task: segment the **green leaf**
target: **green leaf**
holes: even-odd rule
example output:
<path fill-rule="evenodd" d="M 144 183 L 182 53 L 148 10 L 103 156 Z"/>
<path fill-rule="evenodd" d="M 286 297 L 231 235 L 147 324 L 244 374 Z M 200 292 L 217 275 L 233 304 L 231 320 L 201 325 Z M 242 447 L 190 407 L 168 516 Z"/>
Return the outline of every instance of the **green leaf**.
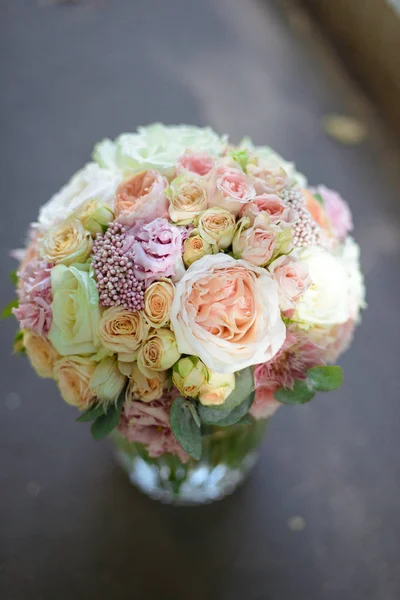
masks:
<path fill-rule="evenodd" d="M 314 194 L 313 194 L 317 201 L 322 205 L 324 204 L 322 196 L 318 193 Z"/>
<path fill-rule="evenodd" d="M 243 419 L 247 417 L 247 414 L 250 409 L 255 397 L 255 392 L 252 392 L 241 404 L 236 407 L 225 417 L 217 422 L 216 425 L 219 427 L 227 427 L 243 421 Z"/>
<path fill-rule="evenodd" d="M 24 345 L 24 334 L 23 330 L 18 330 L 15 336 L 13 344 L 13 349 L 14 353 L 26 353 L 26 351 Z"/>
<path fill-rule="evenodd" d="M 283 387 L 277 390 L 274 394 L 274 398 L 280 402 L 286 404 L 290 405 L 299 404 L 303 404 L 309 401 L 313 398 L 315 394 L 314 390 L 310 388 L 306 381 L 296 380 L 294 385 L 293 390 Z"/>
<path fill-rule="evenodd" d="M 179 397 L 172 403 L 170 414 L 170 420 L 171 428 L 175 437 L 184 450 L 192 457 L 197 460 L 200 460 L 202 453 L 202 438 L 201 431 L 193 415 L 193 410 L 196 410 L 193 404 L 188 400 Z"/>
<path fill-rule="evenodd" d="M 18 283 L 18 280 L 17 269 L 14 270 L 10 272 L 10 276 L 11 282 L 15 285 L 19 284 Z"/>
<path fill-rule="evenodd" d="M 313 390 L 318 391 L 332 391 L 337 389 L 343 384 L 343 376 L 342 369 L 338 366 L 318 366 L 309 369 L 307 372 L 307 379 Z"/>
<path fill-rule="evenodd" d="M 4 319 L 9 317 L 13 315 L 12 310 L 13 308 L 17 308 L 19 305 L 19 301 L 16 299 L 14 299 L 4 308 L 1 314 L 1 318 Z"/>
<path fill-rule="evenodd" d="M 76 420 L 78 422 L 88 422 L 92 421 L 105 414 L 106 414 L 105 408 L 104 405 L 100 404 L 96 404 L 80 415 Z"/>
<path fill-rule="evenodd" d="M 91 426 L 91 431 L 93 438 L 97 441 L 105 437 L 118 426 L 120 420 L 120 416 L 122 407 L 125 397 L 125 388 L 121 393 L 118 399 L 116 404 L 110 406 L 105 414 L 98 416 Z"/>

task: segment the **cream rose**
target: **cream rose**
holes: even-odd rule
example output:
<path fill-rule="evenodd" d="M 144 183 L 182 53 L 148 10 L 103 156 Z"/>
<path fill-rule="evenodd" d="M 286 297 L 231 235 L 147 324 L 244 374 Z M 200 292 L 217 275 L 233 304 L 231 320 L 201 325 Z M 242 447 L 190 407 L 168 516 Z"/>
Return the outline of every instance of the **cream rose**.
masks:
<path fill-rule="evenodd" d="M 125 385 L 126 379 L 119 369 L 117 359 L 114 357 L 106 357 L 99 362 L 96 367 L 90 381 L 89 386 L 94 395 L 102 402 L 105 404 L 116 402 Z"/>
<path fill-rule="evenodd" d="M 48 335 L 49 339 L 61 356 L 69 355 L 94 354 L 99 349 L 98 326 L 100 318 L 99 299 L 97 289 L 88 264 L 76 264 L 70 267 L 61 264 L 55 266 L 51 271 L 51 284 L 53 299 L 52 305 L 53 321 Z"/>
<path fill-rule="evenodd" d="M 207 208 L 208 200 L 208 196 L 205 182 L 201 177 L 182 175 L 172 181 L 169 188 L 167 189 L 166 194 L 170 201 L 169 210 L 169 214 L 172 221 L 182 224 L 187 224 L 192 223 L 196 216 Z"/>
<path fill-rule="evenodd" d="M 235 229 L 235 218 L 231 212 L 223 208 L 216 207 L 208 209 L 201 214 L 198 220 L 198 231 L 203 240 L 215 247 L 219 249 L 225 249 L 231 245 Z"/>
<path fill-rule="evenodd" d="M 202 385 L 199 394 L 199 401 L 206 406 L 219 405 L 223 404 L 230 394 L 235 388 L 235 375 L 232 373 L 221 373 L 209 372 L 209 380 Z"/>
<path fill-rule="evenodd" d="M 24 330 L 23 341 L 23 345 L 30 361 L 37 374 L 41 377 L 46 378 L 53 378 L 53 371 L 55 362 L 59 357 L 58 353 L 46 337 L 44 337 L 30 330 Z"/>
<path fill-rule="evenodd" d="M 107 225 L 114 220 L 114 214 L 108 206 L 94 199 L 87 203 L 77 215 L 84 228 L 94 237 L 98 234 L 102 234 Z"/>
<path fill-rule="evenodd" d="M 194 230 L 189 237 L 185 240 L 184 244 L 183 261 L 187 268 L 196 261 L 208 254 L 213 254 L 213 246 L 204 240 L 202 238 L 198 233 L 194 232 L 198 230 Z"/>
<path fill-rule="evenodd" d="M 80 410 L 84 410 L 94 403 L 96 397 L 90 388 L 89 384 L 97 365 L 97 363 L 88 358 L 76 356 L 62 358 L 55 363 L 54 370 L 54 377 L 58 384 L 63 399 L 69 404 L 76 407 Z"/>
<path fill-rule="evenodd" d="M 162 328 L 155 331 L 146 341 L 141 347 L 139 351 L 137 361 L 140 370 L 146 377 L 151 377 L 153 371 L 164 371 L 170 368 L 180 357 L 180 353 L 178 349 L 175 337 L 172 331 L 168 329 Z"/>
<path fill-rule="evenodd" d="M 48 230 L 41 242 L 40 249 L 41 257 L 51 264 L 60 264 L 70 265 L 80 262 L 85 262 L 89 256 L 92 248 L 92 238 L 89 232 L 85 230 L 81 222 L 77 219 L 70 219 L 59 225 Z"/>
<path fill-rule="evenodd" d="M 180 393 L 188 397 L 196 397 L 199 393 L 201 387 L 209 380 L 209 374 L 208 370 L 202 362 L 197 357 L 192 356 L 181 358 L 173 367 L 172 381 Z"/>
<path fill-rule="evenodd" d="M 165 327 L 169 323 L 170 317 L 170 310 L 174 294 L 174 284 L 168 279 L 163 279 L 151 284 L 146 290 L 144 297 L 144 312 L 150 325 L 155 328 Z"/>
<path fill-rule="evenodd" d="M 252 365 L 268 361 L 278 352 L 284 342 L 286 330 L 280 314 L 277 284 L 266 270 L 255 266 L 243 260 L 236 260 L 227 255 L 219 254 L 215 256 L 206 256 L 193 264 L 176 286 L 174 299 L 171 309 L 171 324 L 175 333 L 179 351 L 183 354 L 198 356 L 210 370 L 222 373 L 232 373 Z"/>
<path fill-rule="evenodd" d="M 126 362 L 130 362 L 136 359 L 138 349 L 149 333 L 149 325 L 146 320 L 143 311 L 131 312 L 120 306 L 114 306 L 104 311 L 101 317 L 99 325 L 99 336 L 103 346 L 119 355 L 119 359 Z"/>
<path fill-rule="evenodd" d="M 149 376 L 145 376 L 140 370 L 136 362 L 132 364 L 130 376 L 130 381 L 127 388 L 126 395 L 126 399 L 128 403 L 134 400 L 140 400 L 143 402 L 151 402 L 158 399 L 162 396 L 167 383 L 167 376 L 165 372 L 149 372 Z"/>
<path fill-rule="evenodd" d="M 349 293 L 349 281 L 348 276 L 341 260 L 319 246 L 301 249 L 298 256 L 308 269 L 311 278 L 312 284 L 298 302 L 293 319 L 307 327 L 314 325 L 332 325 L 346 322 L 350 318 Z"/>

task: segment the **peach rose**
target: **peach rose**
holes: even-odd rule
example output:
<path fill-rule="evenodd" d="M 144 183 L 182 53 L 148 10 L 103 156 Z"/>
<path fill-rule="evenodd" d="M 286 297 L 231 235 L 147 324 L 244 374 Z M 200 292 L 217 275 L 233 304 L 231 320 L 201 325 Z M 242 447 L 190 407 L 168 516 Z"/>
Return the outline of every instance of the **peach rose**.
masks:
<path fill-rule="evenodd" d="M 167 384 L 167 376 L 165 372 L 154 372 L 148 377 L 143 374 L 138 367 L 136 362 L 132 364 L 130 376 L 130 381 L 127 388 L 126 395 L 126 399 L 128 403 L 132 402 L 134 400 L 140 400 L 143 402 L 151 402 L 160 398 Z"/>
<path fill-rule="evenodd" d="M 305 202 L 306 207 L 309 212 L 311 216 L 318 225 L 327 232 L 328 235 L 332 235 L 330 224 L 327 216 L 322 205 L 312 193 L 307 190 L 303 189 L 302 192 Z"/>
<path fill-rule="evenodd" d="M 277 259 L 270 265 L 269 270 L 273 275 L 278 285 L 278 290 L 281 309 L 287 311 L 294 309 L 295 304 L 311 285 L 312 281 L 306 264 L 302 262 L 293 254 L 286 256 L 282 256 Z"/>
<path fill-rule="evenodd" d="M 132 226 L 136 220 L 140 219 L 145 222 L 149 222 L 159 217 L 163 218 L 168 217 L 168 200 L 165 195 L 165 190 L 168 184 L 168 180 L 156 171 L 148 170 L 136 174 L 121 182 L 116 191 L 116 195 L 114 211 L 116 219 L 125 225 Z"/>
<path fill-rule="evenodd" d="M 252 222 L 260 213 L 264 212 L 267 213 L 272 223 L 276 224 L 278 223 L 282 224 L 283 223 L 292 224 L 297 220 L 298 216 L 297 212 L 289 206 L 280 198 L 277 195 L 264 193 L 264 194 L 256 196 L 252 201 L 243 207 L 240 213 L 240 217 L 248 216 Z"/>
<path fill-rule="evenodd" d="M 59 355 L 48 339 L 30 330 L 25 330 L 23 337 L 23 345 L 30 361 L 37 374 L 41 377 L 46 378 L 52 378 L 55 361 L 59 358 Z"/>
<path fill-rule="evenodd" d="M 240 169 L 221 164 L 216 168 L 214 193 L 210 193 L 209 206 L 212 207 L 218 206 L 228 210 L 236 216 L 238 215 L 243 206 L 255 197 L 256 193 L 254 187 L 244 173 Z"/>
<path fill-rule="evenodd" d="M 265 362 L 276 354 L 284 342 L 286 329 L 280 315 L 277 284 L 266 270 L 254 266 L 243 260 L 236 260 L 226 254 L 218 254 L 214 256 L 205 256 L 193 264 L 177 284 L 171 310 L 171 324 L 174 330 L 179 350 L 182 354 L 198 356 L 210 370 L 222 373 L 232 373 L 254 364 Z"/>
<path fill-rule="evenodd" d="M 62 358 L 55 363 L 54 370 L 54 377 L 58 384 L 63 399 L 69 404 L 76 407 L 80 410 L 85 410 L 94 402 L 96 397 L 89 387 L 90 381 L 96 369 L 97 363 L 88 358 L 76 356 Z"/>
<path fill-rule="evenodd" d="M 131 312 L 120 306 L 113 306 L 103 312 L 100 320 L 99 329 L 99 336 L 104 347 L 114 352 L 119 354 L 119 359 L 128 362 L 135 360 L 139 347 L 146 338 L 149 332 L 149 326 L 142 311 Z"/>
<path fill-rule="evenodd" d="M 163 327 L 169 323 L 171 306 L 174 295 L 174 284 L 168 279 L 162 279 L 150 285 L 146 290 L 144 297 L 144 312 L 150 325 L 155 328 Z"/>
<path fill-rule="evenodd" d="M 208 154 L 204 152 L 195 152 L 187 151 L 184 155 L 179 158 L 177 164 L 176 169 L 178 174 L 187 171 L 194 173 L 200 176 L 205 176 L 212 170 L 213 166 L 213 158 Z"/>
<path fill-rule="evenodd" d="M 273 396 L 275 390 L 269 387 L 265 386 L 261 386 L 256 389 L 255 398 L 253 403 L 250 409 L 249 413 L 254 419 L 259 420 L 270 418 L 278 409 L 281 405 Z"/>

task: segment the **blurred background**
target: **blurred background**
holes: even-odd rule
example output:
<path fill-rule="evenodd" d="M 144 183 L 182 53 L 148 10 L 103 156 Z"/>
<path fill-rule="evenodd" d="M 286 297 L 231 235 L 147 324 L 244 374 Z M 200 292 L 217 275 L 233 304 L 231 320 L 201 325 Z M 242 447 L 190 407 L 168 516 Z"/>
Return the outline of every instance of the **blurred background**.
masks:
<path fill-rule="evenodd" d="M 270 423 L 261 458 L 250 479 L 236 494 L 217 504 L 198 508 L 175 508 L 157 504 L 134 490 L 114 463 L 108 442 L 94 443 L 86 426 L 75 424 L 75 412 L 60 400 L 54 383 L 37 378 L 26 360 L 10 356 L 16 321 L 1 323 L 2 381 L 0 399 L 0 597 L 5 600 L 136 599 L 217 600 L 397 600 L 400 596 L 400 464 L 399 323 L 400 189 L 398 135 L 400 131 L 400 14 L 398 0 L 201 0 L 0 0 L 0 90 L 1 304 L 6 305 L 14 294 L 7 274 L 15 267 L 8 250 L 22 244 L 28 224 L 37 217 L 38 209 L 89 158 L 94 142 L 152 122 L 207 124 L 237 141 L 247 133 L 257 144 L 269 144 L 308 175 L 310 183 L 337 188 L 350 203 L 354 216 L 356 241 L 361 245 L 369 305 L 350 351 L 340 360 L 346 376 L 342 389 L 300 407 L 283 407 Z"/>

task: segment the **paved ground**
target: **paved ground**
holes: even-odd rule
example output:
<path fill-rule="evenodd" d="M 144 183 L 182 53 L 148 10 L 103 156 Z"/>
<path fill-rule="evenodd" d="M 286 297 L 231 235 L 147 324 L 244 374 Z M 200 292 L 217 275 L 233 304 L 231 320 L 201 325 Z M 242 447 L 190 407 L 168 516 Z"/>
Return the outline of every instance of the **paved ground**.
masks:
<path fill-rule="evenodd" d="M 5 600 L 171 599 L 178 600 L 394 600 L 400 597 L 399 478 L 399 363 L 398 274 L 400 242 L 398 189 L 394 180 L 395 160 L 387 142 L 372 122 L 370 139 L 359 147 L 346 148 L 323 136 L 319 118 L 329 112 L 370 115 L 301 16 L 292 12 L 289 21 L 275 4 L 253 0 L 135 0 L 93 1 L 90 7 L 68 4 L 41 8 L 34 1 L 2 0 L 0 7 L 1 228 L 2 305 L 12 296 L 6 273 L 14 267 L 6 252 L 17 244 L 40 206 L 89 156 L 93 141 L 152 121 L 208 123 L 237 140 L 247 132 L 258 142 L 268 142 L 309 174 L 310 182 L 336 186 L 351 201 L 356 223 L 355 234 L 363 249 L 369 306 L 353 346 L 341 362 L 346 376 L 344 388 L 305 407 L 282 409 L 271 425 L 261 459 L 250 481 L 232 497 L 218 504 L 198 509 L 177 509 L 156 505 L 132 489 L 113 461 L 107 443 L 93 444 L 87 427 L 74 423 L 75 414 L 59 400 L 54 384 L 36 378 L 26 361 L 9 356 L 15 322 L 1 326 L 2 383 L 0 399 L 1 496 L 0 596 Z M 305 518 L 305 530 L 293 533 L 287 523 L 295 515 Z"/>

